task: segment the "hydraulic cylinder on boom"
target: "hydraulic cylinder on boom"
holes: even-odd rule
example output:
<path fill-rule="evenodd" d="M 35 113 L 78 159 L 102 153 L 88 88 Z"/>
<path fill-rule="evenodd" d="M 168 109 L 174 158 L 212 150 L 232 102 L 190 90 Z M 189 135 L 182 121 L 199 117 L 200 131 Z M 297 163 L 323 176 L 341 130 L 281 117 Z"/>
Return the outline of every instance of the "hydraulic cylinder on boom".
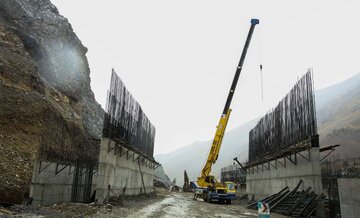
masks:
<path fill-rule="evenodd" d="M 240 60 L 236 69 L 235 75 L 226 101 L 225 106 L 220 118 L 212 144 L 206 163 L 202 170 L 201 175 L 196 182 L 192 182 L 191 187 L 195 189 L 194 199 L 198 197 L 202 198 L 206 201 L 217 200 L 221 201 L 225 201 L 229 203 L 235 198 L 234 184 L 227 182 L 225 185 L 216 181 L 215 177 L 210 174 L 212 166 L 217 161 L 219 154 L 222 142 L 231 111 L 230 106 L 232 101 L 239 77 L 243 67 L 244 62 L 251 39 L 256 25 L 260 23 L 258 19 L 252 19 L 251 24 L 246 40 L 242 53 Z"/>

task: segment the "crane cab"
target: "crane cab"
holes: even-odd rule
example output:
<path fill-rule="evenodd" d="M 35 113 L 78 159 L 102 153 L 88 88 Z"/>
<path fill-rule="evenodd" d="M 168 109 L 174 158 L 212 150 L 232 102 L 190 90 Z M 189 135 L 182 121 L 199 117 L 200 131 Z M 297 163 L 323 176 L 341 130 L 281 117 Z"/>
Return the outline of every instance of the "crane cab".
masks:
<path fill-rule="evenodd" d="M 191 187 L 195 188 L 194 189 L 194 199 L 195 201 L 198 197 L 202 199 L 206 202 L 211 202 L 216 201 L 220 203 L 224 203 L 231 204 L 231 201 L 235 199 L 235 183 L 231 182 L 225 182 L 224 184 L 217 181 L 215 177 L 211 175 L 207 175 L 204 179 L 198 178 L 200 179 L 196 182 L 191 182 Z"/>
<path fill-rule="evenodd" d="M 225 182 L 225 187 L 227 191 L 227 193 L 234 193 L 235 195 L 236 190 L 236 186 L 234 182 Z"/>

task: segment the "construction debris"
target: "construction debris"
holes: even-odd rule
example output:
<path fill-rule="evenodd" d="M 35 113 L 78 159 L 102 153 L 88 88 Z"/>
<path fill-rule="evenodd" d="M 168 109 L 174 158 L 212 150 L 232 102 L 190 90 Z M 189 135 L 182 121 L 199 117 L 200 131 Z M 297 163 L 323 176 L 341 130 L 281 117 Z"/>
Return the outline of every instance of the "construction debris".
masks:
<path fill-rule="evenodd" d="M 177 186 L 178 185 L 174 185 L 169 188 L 169 192 L 181 192 L 182 191 L 181 187 Z"/>
<path fill-rule="evenodd" d="M 314 214 L 319 204 L 324 198 L 323 194 L 319 195 L 311 191 L 312 187 L 308 187 L 306 190 L 298 191 L 298 190 L 303 181 L 301 179 L 297 185 L 291 192 L 287 186 L 279 192 L 264 199 L 260 200 L 260 202 L 268 203 L 270 207 L 270 211 L 280 214 L 292 217 L 309 217 Z M 248 208 L 253 209 L 257 209 L 257 202 L 253 202 L 248 205 Z"/>
<path fill-rule="evenodd" d="M 166 185 L 168 184 L 166 184 L 161 180 L 157 179 L 153 179 L 154 187 L 158 188 L 162 188 L 166 189 L 170 188 Z"/>

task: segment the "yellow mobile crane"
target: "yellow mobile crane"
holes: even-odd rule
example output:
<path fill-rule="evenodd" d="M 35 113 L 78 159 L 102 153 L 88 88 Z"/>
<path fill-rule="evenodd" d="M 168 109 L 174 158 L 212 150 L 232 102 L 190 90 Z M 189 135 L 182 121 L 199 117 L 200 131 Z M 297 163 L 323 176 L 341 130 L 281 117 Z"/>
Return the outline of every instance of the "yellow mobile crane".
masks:
<path fill-rule="evenodd" d="M 214 176 L 210 175 L 211 170 L 212 166 L 217 160 L 227 124 L 230 116 L 231 111 L 230 106 L 235 90 L 243 65 L 246 55 L 252 36 L 255 26 L 260 23 L 258 19 L 252 19 L 251 24 L 244 47 L 242 53 L 227 99 L 223 112 L 221 116 L 211 148 L 205 165 L 197 182 L 191 182 L 190 186 L 194 189 L 194 199 L 201 198 L 208 202 L 215 200 L 222 202 L 231 203 L 231 201 L 235 199 L 235 184 L 232 182 L 226 182 L 223 184 L 217 181 Z"/>

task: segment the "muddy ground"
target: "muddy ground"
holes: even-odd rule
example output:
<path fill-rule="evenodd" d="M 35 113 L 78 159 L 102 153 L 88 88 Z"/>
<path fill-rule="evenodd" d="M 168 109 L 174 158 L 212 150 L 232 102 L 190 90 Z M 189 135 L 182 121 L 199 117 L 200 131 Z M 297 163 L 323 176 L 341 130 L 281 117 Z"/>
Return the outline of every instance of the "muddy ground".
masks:
<path fill-rule="evenodd" d="M 103 205 L 71 203 L 57 204 L 49 207 L 29 206 L 15 206 L 4 208 L 0 208 L 0 217 L 34 217 L 38 218 L 43 217 L 94 217 L 99 218 L 118 217 L 137 218 L 142 217 L 153 218 L 164 217 L 162 218 L 183 217 L 200 217 L 215 218 L 248 217 L 258 217 L 257 211 L 247 209 L 237 201 L 230 205 L 213 203 L 207 203 L 200 200 L 194 201 L 192 198 L 192 193 L 177 193 L 161 192 L 150 197 L 145 197 L 127 198 L 123 204 L 119 201 L 113 201 L 108 204 Z M 272 214 L 271 217 L 276 218 L 281 218 L 284 216 Z"/>
<path fill-rule="evenodd" d="M 213 218 L 252 217 L 258 217 L 257 211 L 247 209 L 243 206 L 238 203 L 240 202 L 235 202 L 231 205 L 212 203 L 207 203 L 201 200 L 193 201 L 193 193 L 170 193 L 166 195 L 161 201 L 151 202 L 147 206 L 134 210 L 127 214 L 123 214 L 121 208 L 116 208 L 110 213 L 106 215 L 109 217 L 122 217 L 135 218 L 139 217 L 156 218 L 160 217 L 164 218 L 181 217 L 199 217 Z M 282 218 L 283 216 L 272 214 L 272 218 Z M 103 218 L 105 216 L 100 215 L 95 216 Z"/>

